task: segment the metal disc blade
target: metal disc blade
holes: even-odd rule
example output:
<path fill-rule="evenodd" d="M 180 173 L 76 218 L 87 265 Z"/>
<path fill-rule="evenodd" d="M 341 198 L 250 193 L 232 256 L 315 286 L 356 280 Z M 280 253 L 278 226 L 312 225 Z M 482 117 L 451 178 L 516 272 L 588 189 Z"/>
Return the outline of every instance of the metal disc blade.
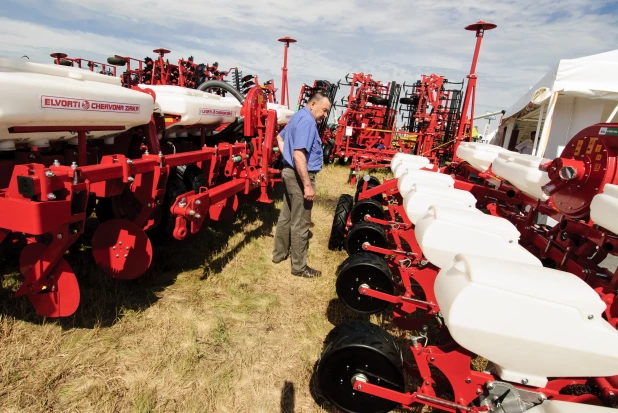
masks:
<path fill-rule="evenodd" d="M 122 219 L 114 219 L 101 224 L 95 232 L 92 241 L 92 248 L 94 259 L 101 268 L 113 278 L 127 280 L 134 279 L 144 274 L 151 264 L 152 258 L 152 246 L 148 237 L 141 227 L 130 221 Z"/>
<path fill-rule="evenodd" d="M 48 278 L 50 280 L 51 288 L 47 288 L 38 293 L 28 295 L 29 298 L 37 313 L 41 316 L 54 318 L 71 316 L 77 309 L 80 302 L 80 292 L 78 283 L 76 277 L 69 264 L 62 257 L 55 268 L 50 274 Z"/>

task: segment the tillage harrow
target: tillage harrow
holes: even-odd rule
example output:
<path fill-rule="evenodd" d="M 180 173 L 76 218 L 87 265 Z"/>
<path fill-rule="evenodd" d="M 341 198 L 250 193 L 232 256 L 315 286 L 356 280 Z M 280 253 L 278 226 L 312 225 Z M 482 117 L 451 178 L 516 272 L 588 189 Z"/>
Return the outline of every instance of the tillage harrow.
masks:
<path fill-rule="evenodd" d="M 217 64 L 195 64 L 193 58 L 181 59 L 174 65 L 163 59 L 168 50 L 156 49 L 157 58 L 140 60 L 118 55 L 109 58 L 107 65 L 58 53 L 52 54 L 55 64 L 39 64 L 18 60 L 0 59 L 0 80 L 3 85 L 0 118 L 0 241 L 26 242 L 19 259 L 22 282 L 14 296 L 28 296 L 39 316 L 64 317 L 75 313 L 80 301 L 80 292 L 76 276 L 62 255 L 84 232 L 86 219 L 95 211 L 100 224 L 92 236 L 92 255 L 99 267 L 113 278 L 127 281 L 143 275 L 152 262 L 152 245 L 170 237 L 180 240 L 207 226 L 209 221 L 229 220 L 238 208 L 238 195 L 254 193 L 257 202 L 270 203 L 268 191 L 279 180 L 277 134 L 294 112 L 277 103 L 272 80 L 261 86 L 255 76 L 244 76 L 235 68 L 231 70 L 232 84 L 223 80 L 231 71 L 220 72 Z"/>
<path fill-rule="evenodd" d="M 437 172 L 428 158 L 398 153 L 389 165 L 395 177 L 382 183 L 367 175 L 359 181 L 356 198 L 342 194 L 335 214 L 329 248 L 345 248 L 349 256 L 338 269 L 336 286 L 339 299 L 351 310 L 368 315 L 391 308 L 393 325 L 413 333 L 407 342 L 411 358 L 402 354 L 399 340 L 380 327 L 362 321 L 340 324 L 329 333 L 316 373 L 318 386 L 327 399 L 346 412 L 386 412 L 398 405 L 422 404 L 450 412 L 602 412 L 617 405 L 618 383 L 618 307 L 617 292 L 618 272 L 609 262 L 618 255 L 618 169 L 618 124 L 595 124 L 577 133 L 558 159 L 549 160 L 513 152 L 488 144 L 461 142 L 455 154 L 457 161 Z M 471 361 L 478 355 L 490 361 L 486 371 L 471 369 Z M 406 374 L 418 382 L 413 392 L 406 392 Z"/>
<path fill-rule="evenodd" d="M 477 41 L 464 95 L 462 88 L 464 82 L 450 82 L 442 76 L 434 74 L 424 75 L 417 82 L 410 84 L 395 82 L 383 83 L 367 73 L 355 73 L 346 75 L 344 83 L 332 84 L 323 80 L 316 80 L 312 88 L 304 84 L 299 97 L 299 108 L 312 90 L 321 88 L 331 99 L 332 108 L 342 107 L 343 111 L 336 124 L 327 127 L 326 119 L 320 130 L 323 146 L 325 164 L 336 160 L 350 167 L 350 183 L 355 184 L 362 170 L 387 168 L 394 156 L 399 153 L 412 154 L 429 159 L 437 168 L 457 160 L 454 155 L 460 142 L 472 142 L 472 123 L 476 91 L 476 68 L 482 40 L 486 31 L 494 29 L 496 25 L 481 21 L 464 28 L 475 33 Z M 338 102 L 335 97 L 340 86 L 349 86 L 351 91 Z M 398 114 L 404 123 L 402 127 L 397 127 Z"/>

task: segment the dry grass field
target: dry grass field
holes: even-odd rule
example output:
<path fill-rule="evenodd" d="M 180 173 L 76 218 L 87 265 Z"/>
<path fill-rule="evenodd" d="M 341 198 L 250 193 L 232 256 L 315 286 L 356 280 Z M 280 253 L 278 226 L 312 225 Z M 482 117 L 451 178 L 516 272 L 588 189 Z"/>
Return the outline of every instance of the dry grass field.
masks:
<path fill-rule="evenodd" d="M 243 203 L 234 222 L 214 224 L 202 233 L 179 242 L 172 239 L 155 249 L 153 265 L 143 277 L 130 282 L 115 281 L 105 276 L 92 262 L 87 236 L 65 256 L 78 276 L 82 297 L 79 309 L 72 317 L 56 320 L 38 318 L 26 298 L 11 298 L 17 286 L 17 255 L 5 248 L 0 253 L 2 283 L 0 301 L 0 412 L 327 412 L 335 411 L 319 399 L 311 385 L 311 377 L 327 333 L 342 320 L 359 317 L 348 312 L 338 301 L 335 291 L 335 269 L 347 257 L 346 253 L 329 251 L 327 245 L 335 206 L 341 192 L 353 194 L 353 187 L 346 183 L 348 168 L 330 165 L 317 177 L 318 199 L 314 208 L 308 262 L 324 272 L 320 279 L 304 279 L 291 276 L 289 261 L 276 265 L 271 262 L 274 230 L 281 203 L 281 190 L 275 191 L 275 205 Z M 96 220 L 92 220 L 89 231 L 96 227 Z"/>

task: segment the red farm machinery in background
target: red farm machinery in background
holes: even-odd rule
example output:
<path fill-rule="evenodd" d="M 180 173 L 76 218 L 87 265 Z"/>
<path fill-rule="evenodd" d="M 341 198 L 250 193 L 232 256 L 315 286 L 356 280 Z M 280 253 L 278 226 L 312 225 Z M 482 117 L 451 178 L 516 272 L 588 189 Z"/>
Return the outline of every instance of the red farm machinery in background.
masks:
<path fill-rule="evenodd" d="M 256 75 L 243 76 L 235 67 L 226 72 L 219 71 L 218 64 L 196 64 L 191 57 L 172 64 L 163 57 L 169 50 L 156 48 L 157 58 L 140 60 L 118 55 L 109 58 L 107 65 L 54 52 L 54 66 L 8 59 L 0 60 L 2 82 L 5 86 L 0 122 L 0 241 L 25 243 L 18 259 L 22 282 L 14 296 L 28 296 L 39 316 L 64 317 L 75 313 L 80 301 L 80 291 L 76 275 L 62 255 L 84 232 L 86 219 L 94 212 L 100 222 L 91 239 L 93 258 L 99 267 L 114 279 L 129 280 L 143 275 L 153 262 L 152 245 L 171 237 L 181 240 L 207 226 L 209 221 L 227 220 L 233 217 L 238 207 L 240 194 L 253 194 L 258 202 L 271 203 L 268 192 L 280 178 L 275 166 L 279 158 L 276 136 L 294 112 L 276 102 L 274 81 L 259 85 Z M 231 84 L 224 80 L 232 71 Z"/>
<path fill-rule="evenodd" d="M 337 105 L 334 96 L 338 90 L 333 90 L 331 102 L 333 108 L 343 105 L 344 111 L 335 124 L 328 126 L 326 119 L 320 128 L 324 151 L 325 163 L 339 159 L 340 163 L 350 165 L 350 183 L 354 184 L 361 170 L 386 168 L 396 153 L 414 154 L 430 159 L 432 169 L 447 165 L 453 158 L 460 141 L 472 141 L 471 130 L 476 92 L 476 65 L 484 32 L 497 26 L 481 21 L 464 28 L 476 32 L 476 45 L 465 91 L 450 86 L 463 85 L 463 83 L 451 83 L 441 75 L 425 75 L 412 85 L 400 84 L 394 81 L 386 84 L 374 79 L 371 74 L 354 73 L 351 78 L 347 75 L 344 83 L 338 82 L 337 89 L 341 86 L 350 86 L 350 93 L 341 99 L 341 105 Z M 317 90 L 330 91 L 334 85 L 324 81 L 315 81 L 313 88 L 303 84 L 299 97 L 299 108 Z M 404 123 L 403 127 L 397 127 L 396 120 L 399 113 Z"/>

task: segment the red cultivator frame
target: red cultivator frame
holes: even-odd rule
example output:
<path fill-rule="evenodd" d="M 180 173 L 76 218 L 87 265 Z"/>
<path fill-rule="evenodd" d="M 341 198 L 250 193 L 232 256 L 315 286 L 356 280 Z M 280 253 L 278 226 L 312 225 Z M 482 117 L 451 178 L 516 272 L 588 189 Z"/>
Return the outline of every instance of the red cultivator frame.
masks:
<path fill-rule="evenodd" d="M 461 90 L 453 89 L 447 89 L 448 80 L 441 76 L 433 74 L 428 76 L 423 75 L 420 81 L 411 86 L 403 85 L 403 89 L 412 88 L 410 94 L 406 93 L 406 97 L 400 99 L 402 116 L 406 123 L 403 130 L 416 133 L 410 137 L 414 142 L 412 154 L 427 157 L 433 163 L 440 164 L 447 160 L 452 158 L 452 145 L 459 122 L 459 116 L 461 101 Z"/>
<path fill-rule="evenodd" d="M 117 125 L 22 126 L 18 123 L 10 125 L 8 131 L 19 150 L 0 159 L 0 212 L 0 242 L 6 238 L 25 238 L 27 243 L 20 256 L 21 285 L 15 295 L 28 297 L 39 315 L 50 317 L 65 317 L 74 313 L 81 301 L 77 278 L 62 255 L 84 232 L 85 222 L 95 208 L 101 224 L 95 231 L 92 241 L 93 257 L 97 264 L 113 278 L 127 280 L 139 277 L 149 268 L 152 260 L 151 240 L 157 243 L 170 236 L 180 240 L 206 226 L 209 220 L 230 220 L 238 207 L 238 195 L 259 191 L 258 202 L 271 203 L 267 192 L 278 180 L 276 136 L 281 127 L 277 111 L 266 106 L 276 90 L 271 80 L 270 86 L 248 85 L 254 76 L 244 80 L 245 97 L 229 85 L 217 81 L 227 74 L 216 71 L 217 65 L 201 67 L 181 58 L 177 67 L 162 59 L 167 50 L 158 48 L 159 60 L 138 61 L 138 70 L 130 67 L 132 59 L 118 56 L 109 59 L 112 65 L 128 65 L 121 77 L 123 85 L 133 90 L 124 92 L 126 96 L 142 96 L 141 101 L 157 102 L 156 85 L 178 85 L 230 92 L 240 101 L 239 121 L 178 126 L 182 116 L 154 111 L 149 123 L 127 129 L 119 116 Z M 20 136 L 42 133 L 74 136 L 74 142 L 50 140 L 48 146 L 32 147 L 20 143 Z M 90 110 L 93 104 L 107 111 L 128 111 L 134 107 L 81 100 L 80 110 Z M 230 119 L 232 110 L 201 109 L 201 115 Z M 81 65 L 82 59 L 69 59 L 59 54 L 54 57 L 61 66 Z M 69 100 L 52 99 L 50 104 L 76 106 Z M 93 140 L 91 133 L 104 134 L 105 140 Z M 118 86 L 96 86 L 114 92 Z M 166 131 L 171 127 L 175 127 L 172 139 Z M 213 102 L 223 98 L 215 96 Z"/>

